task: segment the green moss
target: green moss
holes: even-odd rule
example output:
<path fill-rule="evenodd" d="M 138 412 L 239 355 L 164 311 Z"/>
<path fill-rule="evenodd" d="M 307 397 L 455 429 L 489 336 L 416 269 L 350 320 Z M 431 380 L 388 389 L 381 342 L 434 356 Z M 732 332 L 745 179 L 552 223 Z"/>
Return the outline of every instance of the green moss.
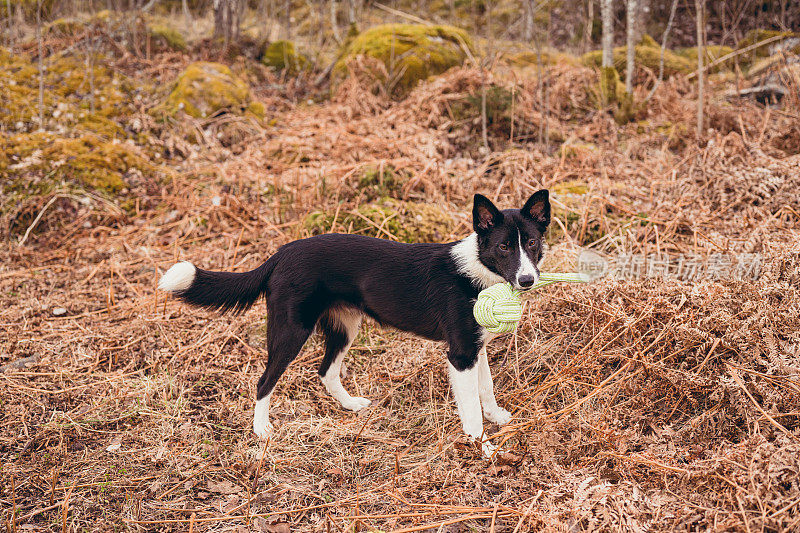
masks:
<path fill-rule="evenodd" d="M 734 51 L 732 47 L 711 45 L 704 48 L 704 66 Z M 696 67 L 698 59 L 698 51 L 697 47 L 679 49 L 676 53 L 682 57 L 684 57 L 690 61 L 690 63 Z M 735 60 L 732 58 L 717 65 L 709 70 L 711 72 L 718 72 L 724 69 L 732 68 Z"/>
<path fill-rule="evenodd" d="M 346 72 L 346 64 L 349 59 L 359 55 L 367 55 L 383 62 L 389 75 L 389 79 L 385 81 L 395 93 L 402 93 L 412 88 L 420 81 L 458 65 L 462 64 L 467 56 L 465 49 L 472 48 L 472 42 L 468 34 L 463 30 L 452 26 L 439 25 L 387 24 L 374 27 L 359 34 L 344 48 L 334 70 L 334 74 L 341 76 Z"/>
<path fill-rule="evenodd" d="M 796 37 L 800 34 L 787 31 L 783 32 L 774 30 L 755 29 L 748 32 L 742 40 L 737 43 L 736 50 L 741 50 L 755 44 L 771 38 L 782 37 L 782 39 L 778 39 L 767 44 L 759 46 L 749 53 L 753 57 L 765 57 L 769 55 L 770 48 L 785 39 Z"/>
<path fill-rule="evenodd" d="M 407 181 L 406 175 L 395 170 L 393 166 L 389 165 L 385 165 L 381 168 L 371 166 L 367 167 L 362 175 L 358 179 L 357 189 L 369 200 L 373 200 L 381 197 L 396 196 Z"/>
<path fill-rule="evenodd" d="M 148 36 L 155 42 L 157 49 L 170 49 L 176 51 L 185 51 L 188 47 L 185 39 L 182 34 L 175 29 L 162 24 L 152 24 L 147 27 Z"/>
<path fill-rule="evenodd" d="M 562 65 L 579 66 L 581 63 L 579 58 L 571 54 L 550 49 L 542 51 L 541 58 L 542 65 Z M 539 64 L 539 58 L 537 53 L 533 51 L 523 51 L 523 52 L 508 54 L 502 54 L 501 59 L 507 64 L 520 67 L 535 66 Z"/>
<path fill-rule="evenodd" d="M 657 42 L 656 42 L 654 38 L 648 34 L 645 33 L 642 37 L 639 43 L 640 45 L 645 46 L 659 48 L 662 46 Z"/>
<path fill-rule="evenodd" d="M 616 122 L 621 125 L 626 124 L 635 118 L 639 111 L 640 106 L 635 101 L 633 95 L 627 92 L 622 92 L 621 96 L 618 92 L 617 101 L 618 105 L 614 113 L 614 117 Z"/>
<path fill-rule="evenodd" d="M 303 70 L 307 70 L 310 66 L 308 59 L 303 55 L 298 53 L 294 45 L 291 41 L 280 40 L 272 43 L 267 47 L 261 59 L 261 62 L 277 70 L 285 70 L 290 73 L 293 74 Z"/>
<path fill-rule="evenodd" d="M 133 112 L 133 98 L 136 88 L 124 77 L 112 72 L 103 65 L 105 61 L 103 56 L 96 56 L 90 77 L 84 57 L 68 56 L 50 57 L 45 63 L 45 92 L 44 97 L 45 127 L 52 125 L 95 132 L 108 137 L 118 137 L 124 135 L 116 120 Z M 38 126 L 38 89 L 39 77 L 38 68 L 25 56 L 12 54 L 0 47 L 0 79 L 5 80 L 0 85 L 0 125 L 5 125 L 7 130 L 26 131 Z M 94 81 L 94 94 L 92 94 L 92 76 Z"/>
<path fill-rule="evenodd" d="M 440 242 L 448 238 L 455 226 L 454 220 L 438 206 L 423 203 L 403 202 L 393 199 L 385 199 L 385 201 L 363 204 L 354 212 L 347 212 L 340 210 L 336 223 L 336 230 L 385 238 L 394 238 L 403 242 Z M 303 223 L 304 228 L 314 234 L 330 232 L 334 221 L 335 212 L 314 212 L 306 216 Z"/>
<path fill-rule="evenodd" d="M 78 19 L 72 18 L 59 18 L 43 26 L 43 36 L 73 36 L 77 35 L 82 31 L 86 29 L 86 24 Z"/>
<path fill-rule="evenodd" d="M 601 67 L 598 91 L 596 98 L 600 107 L 604 107 L 616 102 L 618 98 L 624 91 L 624 86 L 620 81 L 618 71 L 612 67 Z"/>
<path fill-rule="evenodd" d="M 670 50 L 666 49 L 664 53 L 664 73 L 666 77 L 677 74 L 688 74 L 695 70 L 696 64 Z M 655 72 L 659 71 L 661 52 L 660 47 L 643 44 L 635 45 L 635 64 L 647 67 Z M 627 52 L 627 47 L 618 47 L 613 50 L 613 64 L 619 74 L 623 74 L 626 70 Z M 600 67 L 602 63 L 602 51 L 596 50 L 584 54 L 581 58 L 583 64 L 592 67 Z"/>
<path fill-rule="evenodd" d="M 59 181 L 110 193 L 117 193 L 127 186 L 124 175 L 133 168 L 144 174 L 155 173 L 155 168 L 138 149 L 127 143 L 104 140 L 95 135 L 88 134 L 75 138 L 59 138 L 49 133 L 37 133 L 0 136 L 0 152 L 7 155 L 0 160 L 0 170 L 10 178 L 4 192 L 25 192 L 29 195 L 46 193 Z"/>
<path fill-rule="evenodd" d="M 191 64 L 180 74 L 164 104 L 154 111 L 176 114 L 182 111 L 195 118 L 207 117 L 219 113 L 243 114 L 249 112 L 255 115 L 259 118 L 263 118 L 263 107 L 252 99 L 249 86 L 242 80 L 234 75 L 228 67 L 220 63 L 196 62 Z"/>

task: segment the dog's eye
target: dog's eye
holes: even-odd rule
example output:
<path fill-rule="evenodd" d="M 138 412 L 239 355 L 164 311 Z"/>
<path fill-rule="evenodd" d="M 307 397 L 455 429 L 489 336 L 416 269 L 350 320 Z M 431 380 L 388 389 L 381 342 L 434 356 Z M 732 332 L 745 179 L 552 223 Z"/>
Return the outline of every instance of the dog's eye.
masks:
<path fill-rule="evenodd" d="M 498 246 L 498 247 L 501 251 L 506 252 L 509 250 L 509 245 L 506 243 L 500 243 Z"/>
<path fill-rule="evenodd" d="M 535 239 L 529 239 L 527 245 L 529 248 L 533 248 L 536 247 L 537 243 Z"/>

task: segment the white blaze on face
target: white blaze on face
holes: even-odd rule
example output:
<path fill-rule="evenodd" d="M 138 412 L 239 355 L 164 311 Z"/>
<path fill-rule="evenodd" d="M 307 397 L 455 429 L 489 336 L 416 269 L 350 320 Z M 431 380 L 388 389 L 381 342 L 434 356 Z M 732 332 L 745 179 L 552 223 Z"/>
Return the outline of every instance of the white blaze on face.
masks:
<path fill-rule="evenodd" d="M 521 233 L 518 232 L 519 253 L 520 261 L 519 267 L 515 278 L 518 286 L 520 278 L 524 276 L 532 276 L 534 280 L 534 285 L 539 279 L 539 274 L 538 270 L 531 260 L 522 244 L 521 237 Z"/>

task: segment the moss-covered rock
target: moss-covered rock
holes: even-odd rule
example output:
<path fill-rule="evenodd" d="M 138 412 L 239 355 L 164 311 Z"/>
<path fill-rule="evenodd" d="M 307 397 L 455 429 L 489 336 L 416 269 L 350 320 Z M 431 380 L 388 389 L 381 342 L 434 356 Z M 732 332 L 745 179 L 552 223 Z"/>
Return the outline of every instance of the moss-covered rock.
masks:
<path fill-rule="evenodd" d="M 284 70 L 292 74 L 308 69 L 310 64 L 307 58 L 303 55 L 297 52 L 295 45 L 290 41 L 281 40 L 270 43 L 266 49 L 261 59 L 262 63 L 277 70 Z"/>
<path fill-rule="evenodd" d="M 704 65 L 708 65 L 712 62 L 733 52 L 733 48 L 725 46 L 710 45 L 704 48 Z M 698 57 L 698 51 L 697 47 L 680 49 L 676 51 L 677 54 L 689 60 L 692 65 L 696 68 Z M 733 67 L 735 59 L 731 58 L 707 70 L 712 73 Z"/>
<path fill-rule="evenodd" d="M 86 67 L 85 57 L 56 55 L 45 61 L 44 82 L 47 89 L 44 94 L 44 128 L 59 126 L 71 130 L 86 130 L 108 137 L 122 137 L 124 132 L 117 121 L 133 111 L 134 95 L 138 91 L 128 79 L 107 69 L 102 56 L 97 56 L 90 71 Z M 0 85 L 0 125 L 5 125 L 7 130 L 22 132 L 38 128 L 38 89 L 39 77 L 38 68 L 25 56 L 11 53 L 0 47 L 0 79 L 5 80 Z"/>
<path fill-rule="evenodd" d="M 659 72 L 661 49 L 658 45 L 652 46 L 649 41 L 656 42 L 651 39 L 634 46 L 636 64 L 644 66 L 656 72 Z M 692 73 L 696 67 L 696 60 L 693 65 L 690 60 L 677 54 L 669 49 L 664 49 L 664 76 Z M 626 69 L 627 53 L 627 47 L 618 47 L 613 50 L 613 59 L 614 67 L 620 75 L 624 75 Z M 600 67 L 602 63 L 602 50 L 595 50 L 582 55 L 581 61 L 587 66 L 594 67 Z"/>
<path fill-rule="evenodd" d="M 233 74 L 229 67 L 220 63 L 204 62 L 196 62 L 191 64 L 180 74 L 164 104 L 156 109 L 156 112 L 165 112 L 169 114 L 176 114 L 182 111 L 195 118 L 202 118 L 221 113 L 250 114 L 263 119 L 264 111 L 263 105 L 253 100 L 248 84 Z"/>
<path fill-rule="evenodd" d="M 646 33 L 641 37 L 639 44 L 643 46 L 646 46 L 660 48 L 661 46 L 653 37 Z"/>
<path fill-rule="evenodd" d="M 757 77 L 774 68 L 778 67 L 778 68 L 782 67 L 785 61 L 785 57 L 780 54 L 775 54 L 777 55 L 770 56 L 760 59 L 752 64 L 747 71 L 747 77 L 750 79 Z"/>
<path fill-rule="evenodd" d="M 44 25 L 42 32 L 44 36 L 74 36 L 85 30 L 86 26 L 85 22 L 71 17 L 66 17 L 64 18 L 59 18 L 51 22 Z"/>
<path fill-rule="evenodd" d="M 181 33 L 175 29 L 163 24 L 154 23 L 147 26 L 147 32 L 150 39 L 156 50 L 164 50 L 185 51 L 188 47 L 185 39 Z"/>
<path fill-rule="evenodd" d="M 770 55 L 770 50 L 778 43 L 786 39 L 800 36 L 800 34 L 787 31 L 768 30 L 762 29 L 755 29 L 748 32 L 743 39 L 738 42 L 736 49 L 740 50 L 772 38 L 779 38 L 767 44 L 758 46 L 752 51 L 747 53 L 754 57 L 765 57 Z"/>
<path fill-rule="evenodd" d="M 620 79 L 619 74 L 615 68 L 611 67 L 601 67 L 597 99 L 601 108 L 616 102 L 619 96 L 624 93 L 625 88 Z"/>
<path fill-rule="evenodd" d="M 568 53 L 550 49 L 541 51 L 541 61 L 543 65 L 562 65 L 579 66 L 581 62 L 580 58 Z M 501 55 L 501 60 L 510 65 L 518 67 L 537 66 L 539 63 L 539 55 L 534 51 L 524 51 L 522 52 Z"/>
<path fill-rule="evenodd" d="M 0 159 L 0 173 L 8 177 L 3 189 L 5 195 L 14 193 L 29 195 L 47 193 L 59 183 L 71 184 L 108 193 L 117 193 L 127 186 L 125 179 L 127 173 L 134 169 L 142 174 L 154 174 L 155 167 L 142 152 L 130 143 L 103 139 L 97 135 L 86 134 L 76 138 L 61 138 L 49 133 L 36 132 L 21 134 L 0 136 L 0 153 L 4 154 Z"/>
<path fill-rule="evenodd" d="M 384 238 L 396 239 L 402 242 L 440 242 L 447 239 L 455 226 L 453 218 L 436 205 L 412 202 L 403 202 L 391 198 L 359 206 L 357 210 L 350 212 L 340 211 L 336 223 L 336 230 Z M 318 212 L 309 213 L 304 220 L 304 228 L 315 235 L 332 231 L 335 212 Z"/>
<path fill-rule="evenodd" d="M 395 93 L 403 93 L 412 88 L 420 81 L 463 63 L 467 56 L 467 52 L 472 46 L 472 41 L 466 31 L 452 26 L 440 25 L 388 24 L 371 28 L 359 34 L 345 46 L 333 72 L 341 77 L 346 71 L 347 60 L 359 55 L 365 55 L 378 59 L 385 65 L 389 78 L 386 82 Z"/>
<path fill-rule="evenodd" d="M 403 186 L 407 181 L 407 177 L 405 173 L 399 172 L 391 165 L 385 165 L 382 167 L 368 166 L 358 178 L 358 182 L 356 186 L 359 193 L 363 194 L 368 200 L 372 200 L 382 197 L 397 196 Z"/>

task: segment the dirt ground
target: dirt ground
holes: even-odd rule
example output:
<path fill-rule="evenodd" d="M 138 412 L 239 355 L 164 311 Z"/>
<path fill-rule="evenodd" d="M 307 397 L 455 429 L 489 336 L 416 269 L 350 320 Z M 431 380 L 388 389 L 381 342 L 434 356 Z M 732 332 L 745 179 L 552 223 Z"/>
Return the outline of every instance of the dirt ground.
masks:
<path fill-rule="evenodd" d="M 800 181 L 798 110 L 769 113 L 756 104 L 709 101 L 710 131 L 700 146 L 680 123 L 692 123 L 696 94 L 681 80 L 662 83 L 641 119 L 620 127 L 609 113 L 595 111 L 585 86 L 597 73 L 581 67 L 550 67 L 548 115 L 535 110 L 538 89 L 533 76 L 515 81 L 499 72 L 488 83 L 514 92 L 511 120 L 494 122 L 489 151 L 480 145 L 480 127 L 457 102 L 480 89 L 481 72 L 464 67 L 430 80 L 399 102 L 367 88 L 354 65 L 352 76 L 328 102 L 293 102 L 266 90 L 258 94 L 274 121 L 269 127 L 226 116 L 204 123 L 209 139 L 193 148 L 180 130 L 161 130 L 156 138 L 171 174 L 160 181 L 144 181 L 126 211 L 42 195 L 30 200 L 4 221 L 11 237 L 0 250 L 0 505 L 7 530 L 267 531 L 665 531 L 669 530 L 800 531 L 800 240 L 797 192 Z M 374 402 L 358 415 L 344 411 L 324 390 L 315 371 L 323 350 L 313 337 L 276 387 L 271 414 L 277 430 L 267 443 L 258 441 L 251 429 L 254 388 L 266 360 L 263 303 L 237 317 L 191 309 L 154 290 L 160 274 L 177 260 L 188 259 L 203 268 L 241 271 L 255 267 L 286 242 L 320 231 L 348 231 L 390 238 L 412 226 L 424 240 L 450 241 L 468 235 L 471 194 L 481 192 L 510 208 L 542 186 L 552 190 L 555 208 L 547 270 L 570 271 L 581 246 L 612 258 L 627 255 L 708 258 L 758 254 L 758 279 L 637 277 L 549 287 L 526 297 L 525 315 L 516 334 L 497 337 L 488 348 L 499 403 L 514 414 L 509 426 L 487 430 L 508 454 L 490 463 L 463 437 L 445 374 L 445 346 L 367 323 L 346 360 L 345 388 Z M 169 80 L 182 64 L 165 60 L 148 75 Z M 560 146 L 546 151 L 532 142 L 545 127 Z M 37 214 L 40 224 L 19 244 Z"/>

